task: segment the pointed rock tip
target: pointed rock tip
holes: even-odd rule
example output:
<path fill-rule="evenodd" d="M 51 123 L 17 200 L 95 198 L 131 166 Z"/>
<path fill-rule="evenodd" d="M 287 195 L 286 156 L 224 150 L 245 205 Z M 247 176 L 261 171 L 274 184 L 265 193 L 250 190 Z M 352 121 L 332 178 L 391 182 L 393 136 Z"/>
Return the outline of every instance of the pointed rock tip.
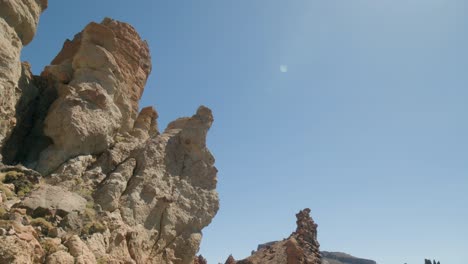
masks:
<path fill-rule="evenodd" d="M 311 210 L 310 208 L 304 208 L 304 209 L 299 211 L 296 215 L 296 216 L 298 220 L 301 219 L 306 219 L 310 218 L 311 220 L 311 218 L 310 214 Z"/>
<path fill-rule="evenodd" d="M 233 254 L 230 254 L 225 263 L 226 264 L 235 264 L 236 262 L 236 261 L 232 255 Z"/>
<path fill-rule="evenodd" d="M 213 115 L 211 109 L 203 105 L 202 105 L 197 108 L 196 116 L 198 117 L 202 120 L 206 122 L 210 123 L 214 121 Z"/>

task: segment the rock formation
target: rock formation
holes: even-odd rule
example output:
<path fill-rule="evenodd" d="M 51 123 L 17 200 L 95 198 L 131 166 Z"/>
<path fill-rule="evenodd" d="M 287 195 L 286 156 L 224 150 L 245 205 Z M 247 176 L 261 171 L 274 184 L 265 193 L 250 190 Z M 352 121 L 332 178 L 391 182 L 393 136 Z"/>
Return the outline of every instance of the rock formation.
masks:
<path fill-rule="evenodd" d="M 281 241 L 272 242 L 265 244 L 259 245 L 256 251 L 249 257 L 243 260 L 236 261 L 231 255 L 226 261 L 226 264 L 307 264 L 321 264 L 321 258 L 319 250 L 319 244 L 317 240 L 317 225 L 310 216 L 310 209 L 307 208 L 296 214 L 297 220 L 297 229 L 288 238 Z"/>
<path fill-rule="evenodd" d="M 257 250 L 252 252 L 251 256 L 243 260 L 236 261 L 231 254 L 225 262 L 225 264 L 301 264 L 376 264 L 376 261 L 358 258 L 344 253 L 334 252 L 319 251 L 319 244 L 317 240 L 317 226 L 310 216 L 310 209 L 306 208 L 297 214 L 297 229 L 288 238 L 281 241 L 274 241 L 258 245 Z"/>
<path fill-rule="evenodd" d="M 214 158 L 206 147 L 206 135 L 213 121 L 211 110 L 201 105 L 192 117 L 180 118 L 174 121 L 161 133 L 157 126 L 157 113 L 151 106 L 140 110 L 139 103 L 147 78 L 151 71 L 151 61 L 148 46 L 130 25 L 107 18 L 100 23 L 90 23 L 71 40 L 67 40 L 59 53 L 38 77 L 32 75 L 27 64 L 19 62 L 21 48 L 32 40 L 40 14 L 47 6 L 47 0 L 13 0 L 0 2 L 0 122 L 0 263 L 194 263 L 204 263 L 204 257 L 195 258 L 202 236 L 201 230 L 211 222 L 219 208 Z"/>
<path fill-rule="evenodd" d="M 19 113 L 25 111 L 25 107 L 35 96 L 35 89 L 30 89 L 26 83 L 30 80 L 29 68 L 27 64 L 22 64 L 20 60 L 21 51 L 24 46 L 31 42 L 35 34 L 39 19 L 40 14 L 47 8 L 47 0 L 10 0 L 8 1 L 0 1 L 0 118 L 0 147 L 4 144 L 6 139 L 10 136 L 13 129 L 20 121 Z"/>

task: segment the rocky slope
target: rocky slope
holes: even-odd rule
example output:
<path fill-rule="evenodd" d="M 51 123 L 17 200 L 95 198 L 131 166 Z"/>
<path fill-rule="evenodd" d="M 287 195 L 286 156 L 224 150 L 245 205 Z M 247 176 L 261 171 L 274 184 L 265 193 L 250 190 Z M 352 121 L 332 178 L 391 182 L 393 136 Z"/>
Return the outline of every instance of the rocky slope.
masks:
<path fill-rule="evenodd" d="M 292 233 L 289 237 L 281 241 L 277 241 L 264 244 L 258 246 L 257 251 L 253 252 L 251 256 L 242 260 L 236 260 L 231 256 L 226 260 L 225 264 L 308 264 L 321 264 L 321 258 L 319 250 L 319 244 L 317 240 L 317 225 L 310 216 L 310 209 L 307 208 L 296 214 L 297 222 L 296 220 L 297 226 L 296 231 Z"/>
<path fill-rule="evenodd" d="M 202 105 L 192 117 L 180 118 L 171 123 L 160 133 L 156 121 L 158 114 L 150 107 L 139 110 L 139 101 L 152 66 L 148 46 L 130 25 L 107 18 L 100 23 L 91 23 L 72 39 L 65 42 L 63 48 L 38 77 L 32 75 L 27 64 L 19 62 L 21 48 L 32 40 L 41 13 L 47 6 L 47 0 L 12 0 L 0 2 L 0 112 L 0 219 L 0 263 L 192 263 L 202 237 L 201 230 L 211 222 L 219 207 L 218 195 L 215 189 L 217 183 L 213 157 L 206 147 L 206 135 L 214 119 L 210 110 Z"/>
<path fill-rule="evenodd" d="M 357 258 L 347 254 L 338 252 L 333 252 L 319 251 L 319 244 L 317 240 L 317 226 L 310 216 L 310 209 L 305 209 L 296 214 L 297 229 L 288 238 L 281 241 L 274 241 L 258 245 L 257 250 L 252 252 L 251 256 L 243 260 L 235 260 L 231 254 L 225 262 L 225 264 L 283 264 L 377 264 L 372 260 Z"/>

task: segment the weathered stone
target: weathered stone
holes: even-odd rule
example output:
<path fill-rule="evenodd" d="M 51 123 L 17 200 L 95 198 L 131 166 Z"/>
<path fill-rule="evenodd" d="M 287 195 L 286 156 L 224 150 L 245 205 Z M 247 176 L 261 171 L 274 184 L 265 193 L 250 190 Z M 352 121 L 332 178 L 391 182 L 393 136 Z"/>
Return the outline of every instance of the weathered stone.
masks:
<path fill-rule="evenodd" d="M 0 240 L 0 248 L 1 252 L 0 257 L 0 263 L 24 264 L 35 263 L 39 262 L 42 258 L 44 253 L 41 247 L 36 248 L 39 243 L 31 243 L 16 236 L 9 235 L 11 236 L 2 237 Z"/>
<path fill-rule="evenodd" d="M 37 210 L 46 209 L 55 209 L 58 215 L 64 216 L 74 211 L 80 212 L 84 210 L 86 206 L 86 200 L 78 194 L 67 191 L 60 187 L 47 185 L 42 185 L 39 189 L 35 190 L 28 195 L 22 202 L 20 206 L 25 208 L 31 211 L 31 213 Z"/>
<path fill-rule="evenodd" d="M 59 238 L 64 237 L 66 233 L 62 228 L 59 227 L 55 227 L 50 230 L 49 229 L 48 235 L 53 238 Z M 77 230 L 79 230 L 78 228 Z"/>
<path fill-rule="evenodd" d="M 29 44 L 32 40 L 35 34 L 37 26 L 39 21 L 39 17 L 43 10 L 47 9 L 48 1 L 46 0 L 11 0 L 7 1 L 0 1 L 0 16 L 7 22 L 9 26 L 13 28 L 21 40 L 23 45 Z"/>
<path fill-rule="evenodd" d="M 214 158 L 206 147 L 206 135 L 213 121 L 211 110 L 202 105 L 192 117 L 180 118 L 169 124 L 164 132 L 160 133 L 157 126 L 157 112 L 150 106 L 139 111 L 139 100 L 151 68 L 148 46 L 130 25 L 107 18 L 100 23 L 91 23 L 72 40 L 65 42 L 63 49 L 39 77 L 31 75 L 28 64 L 19 64 L 19 53 L 23 44 L 28 42 L 34 20 L 20 21 L 13 26 L 0 19 L 1 34 L 0 47 L 0 77 L 0 83 L 9 85 L 0 87 L 2 94 L 0 109 L 0 145 L 6 164 L 20 163 L 41 173 L 22 167 L 19 173 L 32 184 L 32 192 L 25 197 L 13 194 L 3 206 L 14 225 L 27 225 L 33 230 L 27 232 L 11 230 L 5 234 L 22 241 L 32 242 L 42 239 L 44 243 L 54 237 L 61 237 L 46 253 L 28 249 L 20 254 L 15 253 L 19 248 L 10 249 L 9 245 L 0 245 L 0 254 L 14 261 L 52 263 L 156 263 L 191 264 L 199 248 L 202 235 L 201 230 L 209 224 L 218 210 L 219 202 L 216 190 L 217 179 Z M 33 0 L 11 1 L 12 10 Z M 37 232 L 28 224 L 33 224 L 42 234 L 41 239 L 32 234 Z M 11 207 L 26 208 L 26 216 Z M 19 86 L 20 98 L 14 91 Z M 205 260 L 200 257 L 196 260 L 202 264 Z M 15 112 L 25 113 L 15 117 Z M 0 174 L 5 167 L 0 164 Z M 28 32 L 24 36 L 17 32 Z"/>
<path fill-rule="evenodd" d="M 265 244 L 259 245 L 258 250 L 254 252 L 251 256 L 243 260 L 236 261 L 232 258 L 229 258 L 229 263 L 244 264 L 296 264 L 321 264 L 321 256 L 319 250 L 319 244 L 317 240 L 317 226 L 310 216 L 310 209 L 307 208 L 296 214 L 297 220 L 297 229 L 288 238 L 281 241 L 272 242 Z"/>
<path fill-rule="evenodd" d="M 180 263 L 190 263 L 198 250 L 201 238 L 201 230 L 211 222 L 219 207 L 218 197 L 215 190 L 216 182 L 216 170 L 213 157 L 207 149 L 205 140 L 206 134 L 213 120 L 210 110 L 205 107 L 200 107 L 195 115 L 190 118 L 180 119 L 170 124 L 164 133 L 157 137 L 148 140 L 142 149 L 134 152 L 132 156 L 136 159 L 138 165 L 128 183 L 125 191 L 120 198 L 120 211 L 125 222 L 129 225 L 141 225 L 150 230 L 158 230 L 158 235 L 152 246 L 152 258 L 162 263 L 170 261 L 164 251 L 170 251 Z"/>
<path fill-rule="evenodd" d="M 145 140 L 150 136 L 157 136 L 158 134 L 157 120 L 158 115 L 156 111 L 153 107 L 146 107 L 141 110 L 137 118 L 133 127 L 133 131 L 131 133 L 134 137 Z"/>
<path fill-rule="evenodd" d="M 75 262 L 74 257 L 68 253 L 64 251 L 59 251 L 49 255 L 46 259 L 46 264 L 74 264 Z"/>
<path fill-rule="evenodd" d="M 71 230 L 81 230 L 83 223 L 82 217 L 76 212 L 72 212 L 68 214 L 64 217 L 64 218 L 60 223 L 61 227 Z"/>
<path fill-rule="evenodd" d="M 12 223 L 10 229 L 5 236 L 0 239 L 0 263 L 37 263 L 41 262 L 43 258 L 45 253 L 37 239 L 39 238 L 36 232 L 33 227 L 29 226 L 24 226 L 20 224 L 16 223 Z"/>
<path fill-rule="evenodd" d="M 128 182 L 132 176 L 136 165 L 136 159 L 130 158 L 117 167 L 116 170 L 109 175 L 102 184 L 102 186 L 96 193 L 95 197 L 95 201 L 100 204 L 103 210 L 112 211 L 116 210 L 119 206 L 119 200 L 121 196 L 125 190 Z"/>
<path fill-rule="evenodd" d="M 89 249 L 87 245 L 76 235 L 75 235 L 68 239 L 65 243 L 70 253 L 75 259 L 75 263 L 80 264 L 95 264 L 96 260 L 94 255 Z"/>
<path fill-rule="evenodd" d="M 0 95 L 0 150 L 6 140 L 10 135 L 20 117 L 16 114 L 22 109 L 17 109 L 17 105 L 22 97 L 23 89 L 19 86 L 22 73 L 22 66 L 20 60 L 21 49 L 31 41 L 35 33 L 41 12 L 47 7 L 47 0 L 38 1 L 34 0 L 11 0 L 7 1 L 0 1 Z M 2 159 L 0 151 L 0 161 Z"/>
<path fill-rule="evenodd" d="M 59 96 L 52 105 L 45 120 L 44 133 L 54 141 L 41 155 L 36 169 L 47 175 L 54 170 L 62 163 L 73 156 L 99 153 L 104 151 L 112 145 L 117 132 L 125 133 L 132 129 L 138 113 L 138 103 L 148 76 L 151 70 L 151 64 L 148 46 L 130 25 L 105 18 L 101 24 L 91 23 L 71 41 L 67 43 L 54 61 L 52 65 L 46 68 L 42 75 L 56 83 Z"/>

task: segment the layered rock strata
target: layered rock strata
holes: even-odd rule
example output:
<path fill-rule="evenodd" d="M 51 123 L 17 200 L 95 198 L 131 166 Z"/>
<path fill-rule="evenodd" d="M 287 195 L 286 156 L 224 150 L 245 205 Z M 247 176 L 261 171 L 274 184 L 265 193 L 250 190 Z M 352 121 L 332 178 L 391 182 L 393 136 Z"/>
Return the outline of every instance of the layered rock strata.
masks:
<path fill-rule="evenodd" d="M 201 257 L 195 258 L 202 236 L 202 229 L 210 223 L 219 208 L 214 158 L 206 147 L 206 137 L 214 119 L 211 110 L 201 105 L 193 116 L 178 119 L 170 123 L 164 131 L 160 132 L 157 125 L 157 112 L 150 106 L 139 111 L 139 101 L 152 66 L 148 46 L 130 25 L 107 18 L 100 23 L 91 23 L 71 40 L 66 41 L 62 50 L 40 76 L 32 76 L 25 63 L 21 74 L 19 55 L 22 45 L 31 41 L 40 12 L 47 6 L 47 1 L 0 1 L 0 24 L 3 36 L 0 47 L 0 70 L 1 113 L 0 150 L 3 155 L 0 164 L 0 263 L 168 263 L 181 264 L 206 261 Z"/>

